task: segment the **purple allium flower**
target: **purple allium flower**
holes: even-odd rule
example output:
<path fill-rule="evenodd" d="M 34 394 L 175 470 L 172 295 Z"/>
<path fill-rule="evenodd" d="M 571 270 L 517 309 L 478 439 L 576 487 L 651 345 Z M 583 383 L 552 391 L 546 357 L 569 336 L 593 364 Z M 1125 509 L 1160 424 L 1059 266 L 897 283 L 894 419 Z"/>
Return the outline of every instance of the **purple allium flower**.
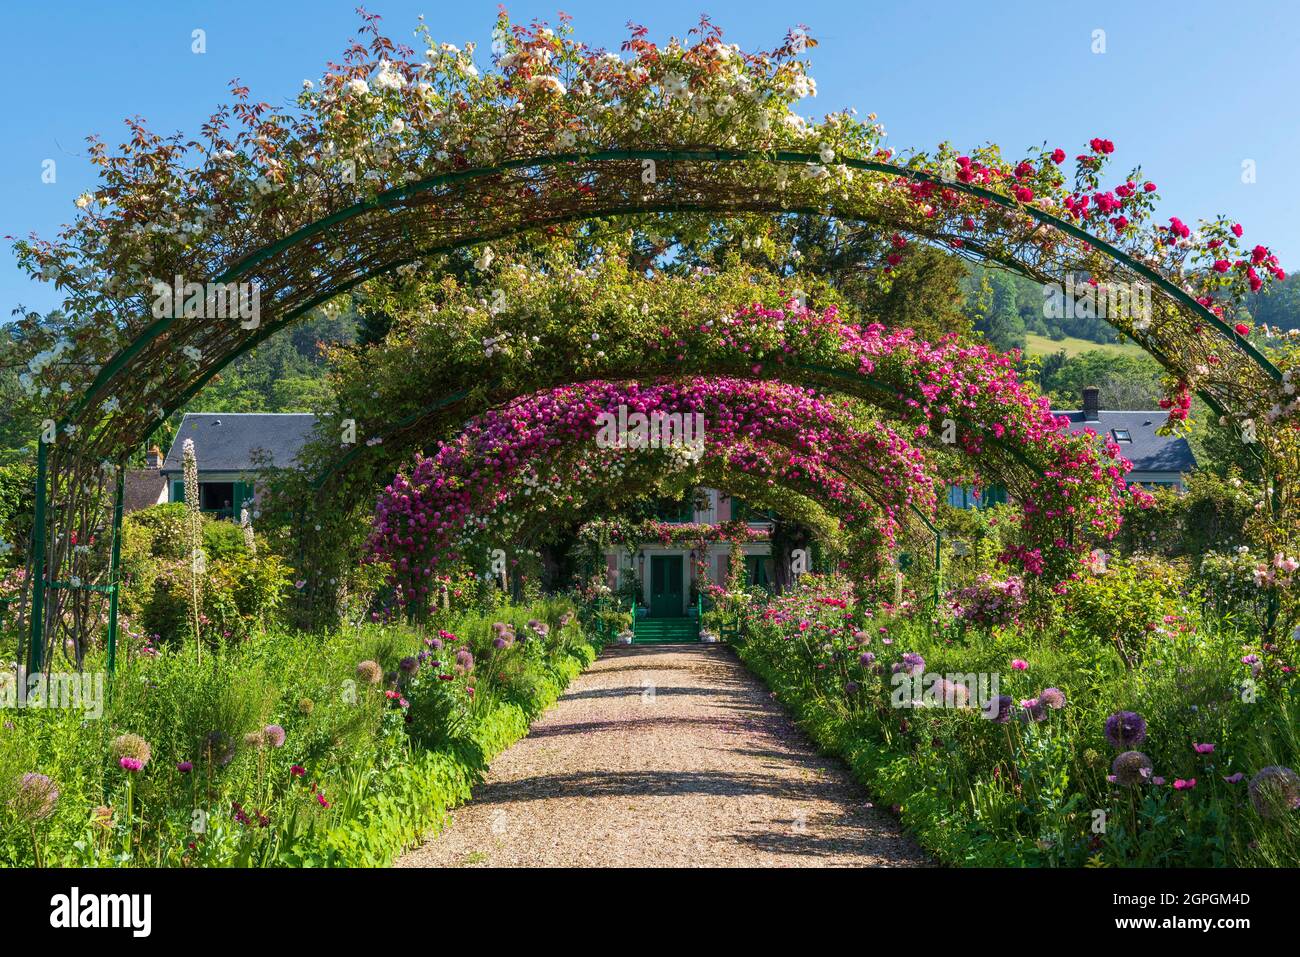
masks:
<path fill-rule="evenodd" d="M 284 745 L 286 738 L 286 732 L 282 726 L 275 724 L 270 724 L 265 727 L 263 731 L 264 742 L 272 748 L 279 748 Z"/>
<path fill-rule="evenodd" d="M 1153 768 L 1152 760 L 1143 753 L 1133 750 L 1122 752 L 1113 762 L 1112 771 L 1117 783 L 1123 786 L 1130 787 L 1145 783 L 1151 779 Z"/>
<path fill-rule="evenodd" d="M 1043 690 L 1038 697 L 1040 703 L 1055 710 L 1059 710 L 1065 708 L 1066 700 L 1064 693 L 1055 687 L 1050 687 Z"/>
<path fill-rule="evenodd" d="M 474 659 L 472 654 L 468 649 L 462 648 L 457 651 L 455 658 L 456 668 L 462 672 L 467 673 L 473 669 L 474 665 Z"/>
<path fill-rule="evenodd" d="M 847 694 L 852 695 L 856 694 L 859 689 L 858 683 L 854 681 L 848 681 L 845 685 L 845 690 Z"/>
<path fill-rule="evenodd" d="M 1277 765 L 1262 768 L 1251 780 L 1248 786 L 1250 798 L 1256 810 L 1262 817 L 1271 818 L 1281 817 L 1286 812 L 1300 808 L 1300 776 L 1290 768 Z"/>
<path fill-rule="evenodd" d="M 493 642 L 494 647 L 499 650 L 506 648 L 509 643 L 504 637 L 498 636 Z"/>
<path fill-rule="evenodd" d="M 23 775 L 11 804 L 17 813 L 26 820 L 32 822 L 43 819 L 52 814 L 60 796 L 60 792 L 48 776 L 33 771 Z"/>
<path fill-rule="evenodd" d="M 1013 699 L 1008 695 L 1000 695 L 996 701 L 988 703 L 993 707 L 986 707 L 985 714 L 997 723 L 1005 724 L 1010 721 Z"/>
<path fill-rule="evenodd" d="M 428 647 L 435 651 L 441 650 L 444 646 L 443 641 L 438 637 L 425 639 L 425 642 Z"/>
<path fill-rule="evenodd" d="M 399 671 L 407 675 L 413 674 L 418 669 L 418 660 L 414 657 L 407 657 L 401 659 L 399 663 Z"/>
<path fill-rule="evenodd" d="M 868 667 L 875 662 L 876 656 L 871 652 L 865 652 L 860 657 L 860 664 L 864 667 Z"/>
<path fill-rule="evenodd" d="M 1244 773 L 1240 772 L 1236 772 L 1231 775 L 1224 776 L 1223 780 L 1227 783 L 1233 784 L 1240 783 L 1245 777 Z"/>
<path fill-rule="evenodd" d="M 1145 719 L 1139 714 L 1129 711 L 1120 711 L 1108 717 L 1105 726 L 1105 735 L 1108 741 L 1114 748 L 1126 750 L 1145 741 L 1147 734 L 1147 725 Z"/>
<path fill-rule="evenodd" d="M 179 773 L 186 774 L 190 773 L 193 769 L 193 763 L 189 761 L 181 761 L 177 763 L 176 768 Z"/>
<path fill-rule="evenodd" d="M 131 734 L 123 734 L 114 739 L 111 745 L 111 753 L 114 758 L 120 760 L 125 757 L 129 757 L 138 762 L 141 768 L 148 763 L 151 757 L 151 748 L 147 741 L 139 735 Z"/>
<path fill-rule="evenodd" d="M 966 707 L 969 702 L 969 690 L 966 685 L 958 681 L 952 681 L 945 678 L 940 678 L 933 687 L 932 692 L 945 706 L 960 707 Z"/>
<path fill-rule="evenodd" d="M 925 664 L 925 660 L 919 653 L 911 652 L 907 652 L 902 655 L 902 660 L 893 666 L 893 673 L 903 672 L 911 676 L 918 676 L 924 672 Z"/>

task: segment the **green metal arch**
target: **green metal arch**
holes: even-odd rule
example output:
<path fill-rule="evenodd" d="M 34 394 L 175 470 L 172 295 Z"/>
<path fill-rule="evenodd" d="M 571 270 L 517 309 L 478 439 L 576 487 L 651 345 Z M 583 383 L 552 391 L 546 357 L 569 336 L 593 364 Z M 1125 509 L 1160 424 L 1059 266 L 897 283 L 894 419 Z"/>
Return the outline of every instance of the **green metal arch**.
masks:
<path fill-rule="evenodd" d="M 552 154 L 518 159 L 494 166 L 441 174 L 383 192 L 302 227 L 274 243 L 242 259 L 211 282 L 231 283 L 273 256 L 365 212 L 388 209 L 412 197 L 450 185 L 519 169 L 552 167 L 581 162 L 637 161 L 641 160 L 730 163 L 763 162 L 790 165 L 820 164 L 818 154 L 788 151 L 770 153 L 748 150 L 706 149 L 689 150 L 651 149 Z M 1143 277 L 1180 305 L 1207 322 L 1274 380 L 1280 381 L 1281 373 L 1257 348 L 1187 292 L 1144 263 L 1078 226 L 1032 205 L 1025 205 L 982 186 L 947 180 L 931 173 L 892 163 L 844 158 L 838 163 L 854 170 L 889 174 L 946 188 L 1024 213 L 1099 250 L 1111 259 Z M 320 303 L 370 278 L 382 275 L 430 254 L 476 244 L 493 237 L 487 234 L 444 248 L 427 249 L 359 277 L 310 302 L 245 341 L 244 346 L 208 372 L 170 411 L 182 404 L 233 359 Z M 150 324 L 132 343 L 107 363 L 62 421 L 66 422 L 84 408 L 86 403 L 150 342 L 167 332 L 177 317 L 163 317 Z M 710 211 L 707 207 L 676 203 L 623 205 L 554 220 L 584 220 L 601 216 L 680 211 Z M 781 209 L 785 212 L 826 215 L 827 209 L 792 205 Z M 541 224 L 532 222 L 514 232 L 525 232 Z M 743 212 L 726 206 L 724 211 Z"/>

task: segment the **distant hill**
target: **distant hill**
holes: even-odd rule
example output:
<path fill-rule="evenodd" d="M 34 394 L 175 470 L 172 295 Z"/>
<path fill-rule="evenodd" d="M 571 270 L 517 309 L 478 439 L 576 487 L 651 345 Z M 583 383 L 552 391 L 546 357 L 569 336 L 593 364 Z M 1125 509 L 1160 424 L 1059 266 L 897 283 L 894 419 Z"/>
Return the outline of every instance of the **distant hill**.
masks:
<path fill-rule="evenodd" d="M 1027 332 L 1025 352 L 1032 355 L 1050 355 L 1063 351 L 1071 359 L 1090 351 L 1098 351 L 1110 355 L 1125 356 L 1141 356 L 1145 354 L 1140 347 L 1131 341 L 1120 343 L 1100 343 L 1070 336 L 1058 341 L 1042 335 Z"/>

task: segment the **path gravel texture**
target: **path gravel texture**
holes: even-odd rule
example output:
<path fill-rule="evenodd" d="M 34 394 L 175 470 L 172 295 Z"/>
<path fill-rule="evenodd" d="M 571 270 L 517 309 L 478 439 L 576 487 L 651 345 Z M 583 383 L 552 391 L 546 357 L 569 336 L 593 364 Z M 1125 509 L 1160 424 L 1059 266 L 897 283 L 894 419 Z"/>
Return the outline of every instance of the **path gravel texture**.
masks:
<path fill-rule="evenodd" d="M 878 808 L 840 762 L 820 755 L 769 690 L 740 663 L 730 649 L 714 644 L 608 648 L 592 668 L 575 680 L 554 708 L 535 722 L 529 735 L 498 756 L 470 803 L 454 811 L 449 827 L 397 861 L 397 866 L 765 867 L 770 866 L 927 866 L 928 858 L 892 817 Z"/>

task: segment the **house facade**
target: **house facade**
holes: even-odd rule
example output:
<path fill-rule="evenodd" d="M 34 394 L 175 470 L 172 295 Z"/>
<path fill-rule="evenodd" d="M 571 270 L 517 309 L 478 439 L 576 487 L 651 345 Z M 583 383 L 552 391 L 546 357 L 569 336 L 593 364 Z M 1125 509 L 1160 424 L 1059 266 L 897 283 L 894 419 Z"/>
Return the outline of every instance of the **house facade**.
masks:
<path fill-rule="evenodd" d="M 248 413 L 186 413 L 158 473 L 163 485 L 163 502 L 185 502 L 183 459 L 185 440 L 193 440 L 198 470 L 200 509 L 223 518 L 238 519 L 245 504 L 256 500 L 258 475 L 267 468 L 293 467 L 299 453 L 314 431 L 317 419 L 314 414 Z"/>
<path fill-rule="evenodd" d="M 694 608 L 691 596 L 701 583 L 697 580 L 702 558 L 707 583 L 724 585 L 729 577 L 732 545 L 729 541 L 713 541 L 704 546 L 646 541 L 631 553 L 626 549 L 608 549 L 605 554 L 608 586 L 617 592 L 628 581 L 640 582 L 639 597 L 643 617 L 653 619 L 683 618 L 690 615 Z M 754 585 L 769 586 L 774 579 L 773 557 L 769 536 L 774 523 L 772 516 L 750 509 L 739 500 L 714 489 L 703 489 L 677 514 L 659 516 L 666 526 L 716 525 L 742 518 L 759 539 L 742 543 L 739 547 L 744 556 L 746 580 Z M 705 555 L 698 555 L 703 546 Z"/>

